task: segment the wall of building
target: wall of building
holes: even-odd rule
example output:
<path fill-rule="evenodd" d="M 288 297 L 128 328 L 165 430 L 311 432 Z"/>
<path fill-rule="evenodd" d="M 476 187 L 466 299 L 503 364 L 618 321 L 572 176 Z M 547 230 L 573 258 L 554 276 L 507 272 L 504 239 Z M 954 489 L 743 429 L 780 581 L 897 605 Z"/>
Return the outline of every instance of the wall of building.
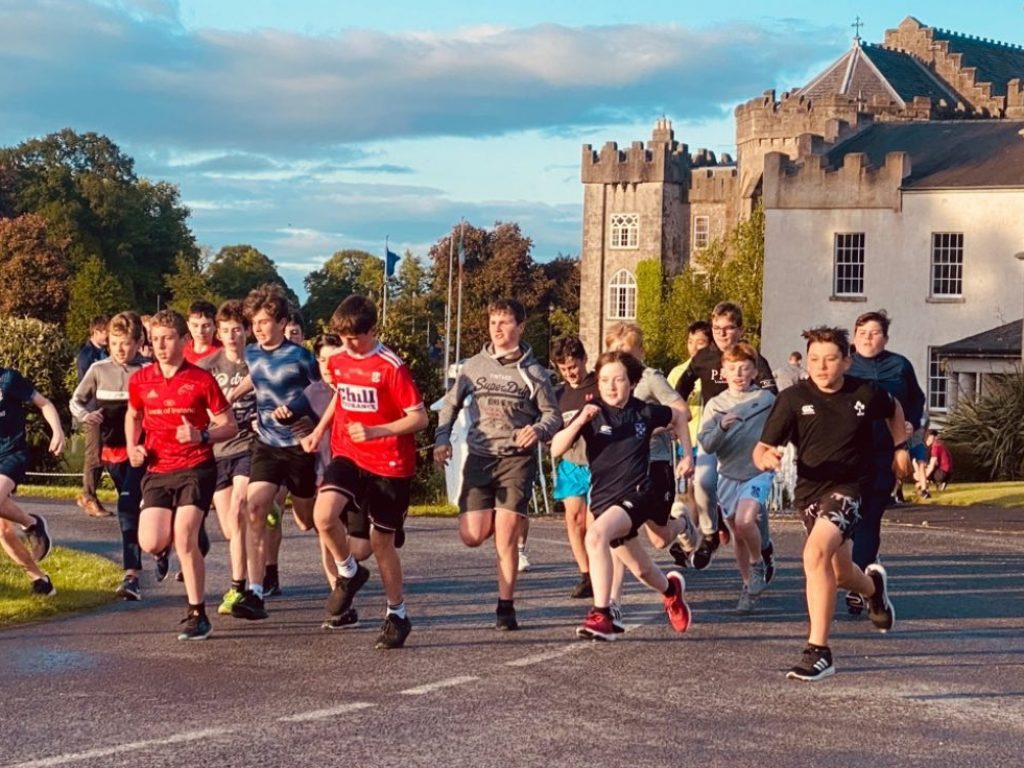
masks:
<path fill-rule="evenodd" d="M 763 351 L 771 364 L 778 366 L 793 349 L 803 349 L 800 331 L 815 325 L 838 325 L 851 329 L 857 314 L 882 307 L 893 317 L 889 348 L 910 358 L 922 385 L 926 389 L 928 350 L 1021 317 L 1024 304 L 1024 268 L 1013 256 L 1024 248 L 1024 218 L 1007 213 L 1024 210 L 1024 189 L 1020 190 L 950 190 L 903 192 L 900 209 L 882 208 L 811 209 L 766 207 L 766 246 L 763 327 Z M 964 232 L 963 299 L 954 301 L 930 299 L 931 233 L 936 232 Z M 834 232 L 865 232 L 864 300 L 857 301 L 832 298 Z"/>

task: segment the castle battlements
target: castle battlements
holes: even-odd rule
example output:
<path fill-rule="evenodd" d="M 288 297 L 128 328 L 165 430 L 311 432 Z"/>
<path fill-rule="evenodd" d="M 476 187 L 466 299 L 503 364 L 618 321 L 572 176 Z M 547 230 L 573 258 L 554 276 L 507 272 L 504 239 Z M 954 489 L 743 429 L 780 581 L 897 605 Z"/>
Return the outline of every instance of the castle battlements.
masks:
<path fill-rule="evenodd" d="M 688 170 L 691 164 L 687 145 L 675 141 L 670 121 L 661 117 L 656 123 L 650 140 L 646 145 L 640 141 L 634 141 L 627 150 L 620 150 L 617 143 L 612 141 L 606 142 L 598 153 L 589 145 L 584 145 L 582 150 L 581 177 L 583 183 L 603 184 L 657 182 L 682 184 L 686 181 Z"/>
<path fill-rule="evenodd" d="M 832 168 L 826 155 L 811 155 L 798 162 L 793 162 L 783 153 L 772 152 L 765 156 L 763 184 L 764 204 L 766 209 L 804 209 L 887 208 L 898 211 L 900 204 L 900 189 L 903 181 L 911 172 L 910 155 L 905 152 L 889 152 L 880 166 L 871 166 L 866 155 L 862 153 L 849 153 L 844 156 L 842 166 Z"/>

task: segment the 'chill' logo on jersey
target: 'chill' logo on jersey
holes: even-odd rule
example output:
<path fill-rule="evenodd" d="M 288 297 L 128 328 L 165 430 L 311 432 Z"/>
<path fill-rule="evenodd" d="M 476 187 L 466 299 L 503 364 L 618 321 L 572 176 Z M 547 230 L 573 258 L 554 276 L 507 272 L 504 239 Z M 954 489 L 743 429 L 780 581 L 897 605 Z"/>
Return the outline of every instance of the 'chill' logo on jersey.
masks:
<path fill-rule="evenodd" d="M 804 404 L 801 409 L 801 414 L 806 416 L 807 415 L 815 415 L 815 410 L 813 404 Z"/>
<path fill-rule="evenodd" d="M 343 409 L 352 412 L 374 412 L 378 411 L 377 390 L 371 387 L 365 387 L 346 384 L 342 384 L 337 387 Z"/>
<path fill-rule="evenodd" d="M 864 415 L 866 408 L 865 404 L 858 400 L 854 405 L 854 409 L 858 417 L 860 417 Z"/>

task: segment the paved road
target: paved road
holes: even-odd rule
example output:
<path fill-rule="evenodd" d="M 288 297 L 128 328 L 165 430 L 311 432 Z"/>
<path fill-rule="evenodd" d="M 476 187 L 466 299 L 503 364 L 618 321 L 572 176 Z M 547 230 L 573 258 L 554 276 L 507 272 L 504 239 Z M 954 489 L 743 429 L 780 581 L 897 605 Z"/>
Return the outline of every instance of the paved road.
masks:
<path fill-rule="evenodd" d="M 574 580 L 561 527 L 556 520 L 536 520 L 530 540 L 535 569 L 523 577 L 518 606 L 524 630 L 509 634 L 493 632 L 493 549 L 467 550 L 458 543 L 453 520 L 415 519 L 404 555 L 414 631 L 405 650 L 387 653 L 372 650 L 384 599 L 373 579 L 357 600 L 366 627 L 338 634 L 318 630 L 325 589 L 315 569 L 313 540 L 289 528 L 282 562 L 286 595 L 270 601 L 271 619 L 255 624 L 216 616 L 214 637 L 203 643 L 180 643 L 173 638 L 184 608 L 179 584 L 151 585 L 146 574 L 144 603 L 112 605 L 98 612 L 0 632 L 1 723 L 0 766 L 350 765 L 355 766 L 757 766 L 872 766 L 1014 766 L 1024 764 L 1024 534 L 989 534 L 978 517 L 946 529 L 915 525 L 913 510 L 901 510 L 884 534 L 884 554 L 898 611 L 898 626 L 888 637 L 875 634 L 868 622 L 837 615 L 833 644 L 839 674 L 820 684 L 799 684 L 782 677 L 802 649 L 805 621 L 798 561 L 801 531 L 790 519 L 775 523 L 783 570 L 754 617 L 733 615 L 738 581 L 727 558 L 688 578 L 696 626 L 682 638 L 668 629 L 655 597 L 633 585 L 625 602 L 631 630 L 620 643 L 592 644 L 572 640 L 586 606 L 565 597 Z M 60 542 L 116 555 L 115 522 L 87 519 L 70 506 L 45 505 Z M 224 544 L 216 541 L 211 557 L 211 596 L 224 587 Z"/>

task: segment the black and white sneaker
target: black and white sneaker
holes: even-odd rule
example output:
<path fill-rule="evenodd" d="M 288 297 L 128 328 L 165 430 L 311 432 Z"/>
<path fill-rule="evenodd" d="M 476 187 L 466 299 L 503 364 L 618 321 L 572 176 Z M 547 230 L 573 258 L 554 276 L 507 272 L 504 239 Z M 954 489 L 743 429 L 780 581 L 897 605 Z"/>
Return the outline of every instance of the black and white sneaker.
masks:
<path fill-rule="evenodd" d="M 38 563 L 44 560 L 50 552 L 52 545 L 52 541 L 49 534 L 46 520 L 43 516 L 36 514 L 29 514 L 34 521 L 31 525 L 23 528 L 27 541 L 34 560 Z"/>
<path fill-rule="evenodd" d="M 693 567 L 697 570 L 704 570 L 710 565 L 719 546 L 719 532 L 705 536 L 692 556 Z"/>
<path fill-rule="evenodd" d="M 231 607 L 231 615 L 235 618 L 249 620 L 260 620 L 268 618 L 269 615 L 265 608 L 263 599 L 250 590 L 247 590 L 242 598 L 236 602 Z"/>
<path fill-rule="evenodd" d="M 864 609 L 864 598 L 858 593 L 852 592 L 848 592 L 845 597 L 845 601 L 848 613 L 855 616 L 860 615 Z"/>
<path fill-rule="evenodd" d="M 212 632 L 212 625 L 205 613 L 200 613 L 197 611 L 190 611 L 189 615 L 180 622 L 184 627 L 178 635 L 178 640 L 186 641 L 195 640 L 204 640 L 208 638 Z"/>
<path fill-rule="evenodd" d="M 336 616 L 327 616 L 321 626 L 322 629 L 331 630 L 338 630 L 355 628 L 359 626 L 359 619 L 357 610 L 353 608 L 343 614 Z"/>
<path fill-rule="evenodd" d="M 155 578 L 157 582 L 163 582 L 168 577 L 170 566 L 170 547 L 155 555 Z"/>
<path fill-rule="evenodd" d="M 774 577 L 776 570 L 773 542 L 769 539 L 767 546 L 761 552 L 762 560 L 765 567 L 764 578 L 765 584 L 770 584 Z"/>
<path fill-rule="evenodd" d="M 32 581 L 31 586 L 32 593 L 37 595 L 49 597 L 55 596 L 57 592 L 49 576 L 45 574 L 43 577 Z"/>
<path fill-rule="evenodd" d="M 393 613 L 387 613 L 379 635 L 375 644 L 375 649 L 380 650 L 398 649 L 402 647 L 411 630 L 411 622 L 407 617 L 403 618 Z"/>
<path fill-rule="evenodd" d="M 883 633 L 890 631 L 893 627 L 895 622 L 895 610 L 889 598 L 887 588 L 887 572 L 881 564 L 871 563 L 865 570 L 865 574 L 871 578 L 875 587 L 875 593 L 866 600 L 869 618 L 876 628 Z"/>
<path fill-rule="evenodd" d="M 575 585 L 570 594 L 570 599 L 589 599 L 593 597 L 593 591 L 589 573 L 582 573 L 579 582 Z"/>
<path fill-rule="evenodd" d="M 513 607 L 503 608 L 499 607 L 496 612 L 496 620 L 495 629 L 501 631 L 514 631 L 519 629 L 515 608 Z"/>
<path fill-rule="evenodd" d="M 672 543 L 668 549 L 669 554 L 671 555 L 676 566 L 683 569 L 687 569 L 691 567 L 691 553 L 687 552 L 678 541 Z"/>
<path fill-rule="evenodd" d="M 804 650 L 800 662 L 789 670 L 787 678 L 801 681 L 812 682 L 821 680 L 834 674 L 835 670 L 830 649 L 826 646 L 815 646 L 809 644 Z"/>
<path fill-rule="evenodd" d="M 339 577 L 336 582 L 335 586 L 327 600 L 325 610 L 328 615 L 335 616 L 346 613 L 352 606 L 352 602 L 356 594 L 369 578 L 369 570 L 359 563 L 356 573 L 351 578 Z"/>
<path fill-rule="evenodd" d="M 116 595 L 126 601 L 137 601 L 141 600 L 141 591 L 138 576 L 126 575 L 121 584 L 116 591 Z"/>

